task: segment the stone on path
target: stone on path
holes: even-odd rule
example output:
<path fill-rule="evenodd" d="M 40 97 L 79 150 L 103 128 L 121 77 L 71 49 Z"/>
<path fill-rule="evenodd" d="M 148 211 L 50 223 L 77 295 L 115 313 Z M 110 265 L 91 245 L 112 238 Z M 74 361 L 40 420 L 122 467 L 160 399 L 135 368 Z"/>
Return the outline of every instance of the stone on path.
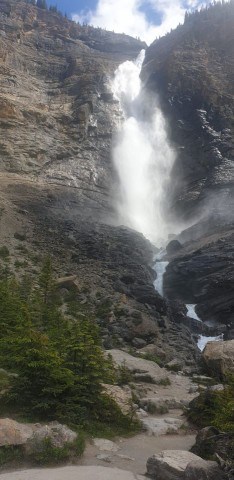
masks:
<path fill-rule="evenodd" d="M 148 434 L 148 435 L 157 436 L 169 434 L 178 434 L 183 424 L 184 426 L 185 421 L 177 418 L 166 417 L 162 417 L 158 418 L 159 417 L 148 416 L 148 417 L 141 419 L 143 427 L 147 430 Z"/>
<path fill-rule="evenodd" d="M 115 443 L 107 439 L 106 439 L 97 438 L 93 439 L 93 444 L 101 451 L 113 452 L 117 452 L 118 451 L 120 447 Z"/>
<path fill-rule="evenodd" d="M 154 455 L 148 459 L 147 464 L 147 474 L 151 477 L 156 479 L 157 478 L 168 480 L 183 478 L 187 465 L 194 460 L 200 457 L 198 457 L 192 453 L 186 451 L 172 450 L 166 450 Z"/>
<path fill-rule="evenodd" d="M 133 473 L 115 468 L 102 467 L 98 466 L 92 466 L 88 467 L 84 466 L 72 466 L 68 467 L 51 469 L 34 469 L 15 472 L 6 473 L 1 475 L 1 480 L 69 480 L 136 480 L 147 480 L 142 476 L 134 475 Z"/>

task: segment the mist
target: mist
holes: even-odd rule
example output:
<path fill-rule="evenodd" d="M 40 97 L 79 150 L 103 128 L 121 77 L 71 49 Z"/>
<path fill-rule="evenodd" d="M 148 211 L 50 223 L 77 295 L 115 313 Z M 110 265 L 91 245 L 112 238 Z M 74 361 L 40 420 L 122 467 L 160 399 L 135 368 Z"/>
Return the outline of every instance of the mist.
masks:
<path fill-rule="evenodd" d="M 140 73 L 144 57 L 144 50 L 134 62 L 127 61 L 118 67 L 111 86 L 115 99 L 119 101 L 120 108 L 123 116 L 113 145 L 113 160 L 119 181 L 119 186 L 116 201 L 119 222 L 142 233 L 152 242 L 158 245 L 166 241 L 172 227 L 168 221 L 167 210 L 168 190 L 170 183 L 170 175 L 175 159 L 175 153 L 169 143 L 168 139 L 165 119 L 156 101 L 148 97 L 141 84 Z"/>

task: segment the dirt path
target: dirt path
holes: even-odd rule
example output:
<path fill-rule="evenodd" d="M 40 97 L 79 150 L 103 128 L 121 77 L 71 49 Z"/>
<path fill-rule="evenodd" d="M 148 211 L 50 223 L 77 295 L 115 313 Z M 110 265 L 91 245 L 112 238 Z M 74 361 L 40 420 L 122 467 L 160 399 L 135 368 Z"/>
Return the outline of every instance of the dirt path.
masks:
<path fill-rule="evenodd" d="M 98 465 L 100 466 L 107 465 L 111 467 L 115 467 L 132 472 L 139 475 L 144 475 L 146 471 L 146 463 L 148 458 L 154 454 L 166 449 L 189 450 L 195 442 L 195 435 L 164 435 L 157 437 L 148 435 L 143 433 L 127 439 L 120 439 L 115 442 L 119 448 L 118 452 L 114 453 L 101 451 L 93 445 L 89 444 L 80 462 L 81 466 Z M 96 456 L 102 454 L 110 461 L 100 460 L 96 457 Z"/>

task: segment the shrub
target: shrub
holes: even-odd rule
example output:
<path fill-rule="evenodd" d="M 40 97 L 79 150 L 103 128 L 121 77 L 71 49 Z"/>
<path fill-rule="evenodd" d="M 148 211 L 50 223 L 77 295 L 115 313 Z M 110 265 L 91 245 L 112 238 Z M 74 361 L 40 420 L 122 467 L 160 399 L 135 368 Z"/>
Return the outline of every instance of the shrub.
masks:
<path fill-rule="evenodd" d="M 6 260 L 9 256 L 10 255 L 9 250 L 6 246 L 2 246 L 1 248 L 0 246 L 0 257 L 4 260 Z"/>

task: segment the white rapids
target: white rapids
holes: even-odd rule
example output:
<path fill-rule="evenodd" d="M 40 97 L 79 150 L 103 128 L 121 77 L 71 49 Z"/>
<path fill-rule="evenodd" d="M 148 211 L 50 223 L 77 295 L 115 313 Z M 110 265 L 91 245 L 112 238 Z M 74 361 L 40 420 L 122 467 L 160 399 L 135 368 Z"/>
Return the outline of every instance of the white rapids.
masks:
<path fill-rule="evenodd" d="M 202 351 L 204 350 L 207 343 L 210 342 L 219 341 L 223 341 L 223 335 L 221 335 L 214 337 L 202 336 L 202 334 L 199 338 L 197 345 L 201 352 Z"/>

